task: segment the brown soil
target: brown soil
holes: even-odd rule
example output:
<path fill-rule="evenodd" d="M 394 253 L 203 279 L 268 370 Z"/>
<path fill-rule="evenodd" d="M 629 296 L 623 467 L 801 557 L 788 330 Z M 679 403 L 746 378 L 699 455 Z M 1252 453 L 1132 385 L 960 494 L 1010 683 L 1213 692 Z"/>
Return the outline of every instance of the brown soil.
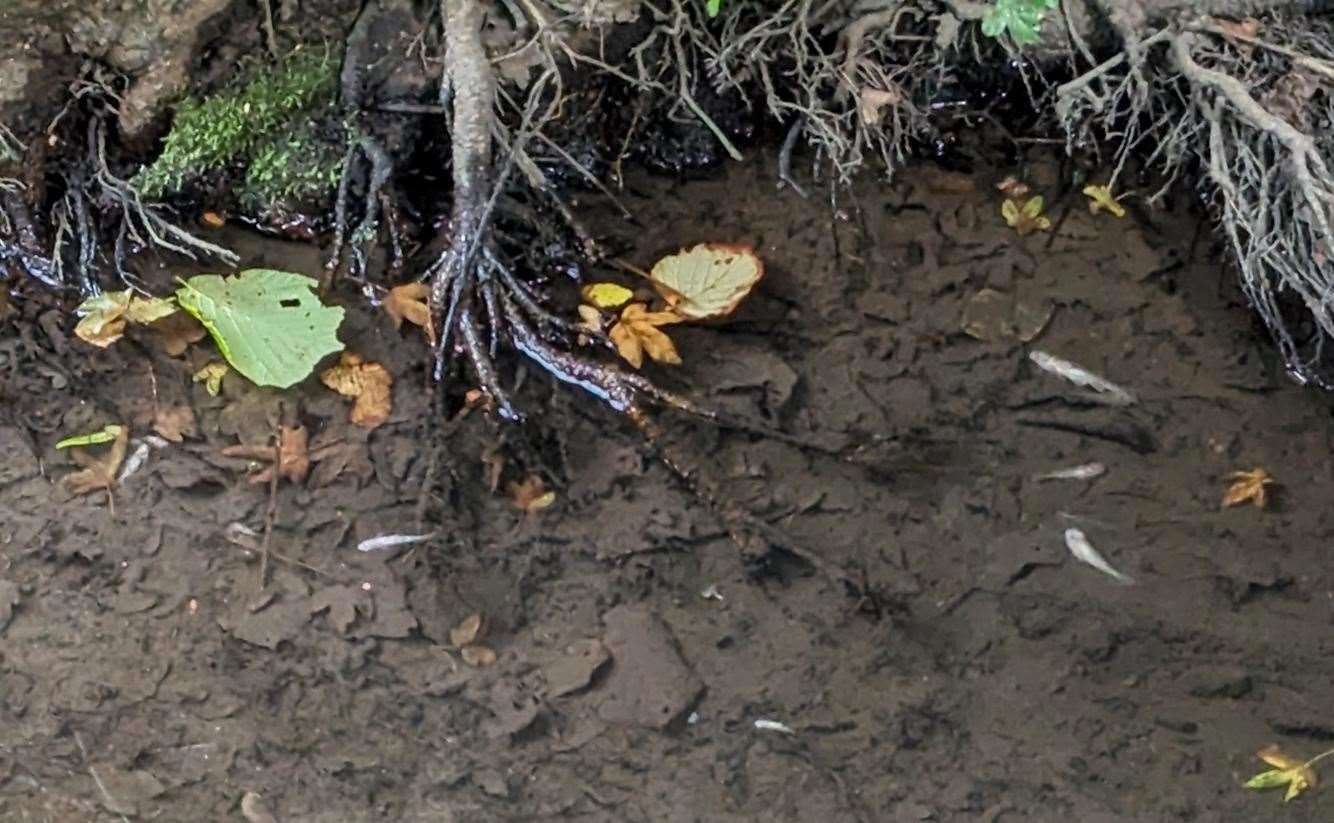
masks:
<path fill-rule="evenodd" d="M 1001 222 L 992 177 L 977 175 L 967 193 L 933 170 L 908 171 L 894 188 L 864 181 L 838 205 L 773 191 L 774 168 L 759 160 L 698 183 L 638 179 L 626 198 L 643 225 L 627 226 L 594 202 L 603 230 L 639 243 L 626 257 L 639 263 L 698 240 L 752 241 L 769 265 L 766 281 L 729 324 L 673 330 L 687 365 L 662 380 L 800 435 L 859 448 L 855 462 L 816 456 L 776 442 L 670 420 L 680 444 L 751 510 L 875 589 L 871 604 L 793 562 L 754 582 L 711 513 L 645 452 L 633 426 L 530 369 L 519 397 L 536 415 L 527 429 L 495 427 L 478 411 L 447 425 L 430 417 L 420 339 L 358 309 L 350 312 L 343 338 L 397 374 L 393 419 L 368 437 L 346 423 L 347 405 L 313 381 L 288 394 L 255 390 L 232 376 L 214 399 L 188 378 L 209 356 L 201 346 L 180 361 L 129 340 L 101 353 L 59 336 L 57 323 L 0 327 L 0 513 L 0 820 L 538 821 L 1203 821 L 1332 819 L 1334 794 L 1317 789 L 1282 809 L 1279 796 L 1242 790 L 1266 742 L 1306 756 L 1332 745 L 1334 585 L 1328 555 L 1331 418 L 1326 398 L 1288 383 L 1193 221 L 1174 215 L 1089 216 L 1080 195 L 1042 184 L 1057 231 L 1020 239 Z M 1032 346 L 1069 358 L 1137 392 L 1131 408 L 1080 405 L 1073 390 L 1029 364 L 1024 345 L 979 342 L 958 332 L 966 302 L 984 286 L 1057 305 L 1052 322 Z M 192 407 L 200 434 L 159 451 L 113 495 L 69 499 L 54 481 L 71 470 L 57 437 L 122 420 L 143 436 L 155 408 Z M 219 448 L 264 441 L 282 414 L 298 413 L 316 438 L 336 445 L 303 486 L 279 486 L 266 589 L 260 591 L 258 550 L 232 523 L 262 531 L 269 494 Z M 559 493 L 553 508 L 528 516 L 485 484 L 491 455 L 505 458 L 503 485 L 540 470 Z M 1268 510 L 1219 508 L 1226 472 L 1261 466 L 1284 483 Z M 316 250 L 251 239 L 245 264 L 318 272 Z M 1124 587 L 1070 557 L 1061 537 L 1074 524 L 1137 585 Z M 449 631 L 474 612 L 486 617 L 479 642 L 498 653 L 496 664 L 474 669 L 452 645 Z M 427 530 L 436 537 L 393 554 L 358 553 L 362 538 Z M 1034 481 L 1031 475 L 1097 459 L 1110 469 L 1096 481 Z M 419 488 L 432 462 L 440 479 L 419 525 Z M 1053 430 L 1065 423 L 1124 441 Z M 758 719 L 784 723 L 793 733 L 755 727 Z"/>

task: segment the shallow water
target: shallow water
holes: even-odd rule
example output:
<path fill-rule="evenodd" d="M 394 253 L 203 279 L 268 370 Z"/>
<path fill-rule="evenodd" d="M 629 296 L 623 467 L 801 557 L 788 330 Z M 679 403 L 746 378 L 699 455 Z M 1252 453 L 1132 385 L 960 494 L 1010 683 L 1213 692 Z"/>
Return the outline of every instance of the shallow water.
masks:
<path fill-rule="evenodd" d="M 449 427 L 431 496 L 418 498 L 441 427 L 430 419 L 421 340 L 362 310 L 350 313 L 344 339 L 396 373 L 394 418 L 368 437 L 346 424 L 346 404 L 313 382 L 283 396 L 228 381 L 218 399 L 188 381 L 207 351 L 176 361 L 143 346 L 51 354 L 70 386 L 54 390 L 45 371 L 24 368 L 5 375 L 5 453 L 17 455 L 0 474 L 0 573 L 19 601 L 3 636 L 0 802 L 4 820 L 158 819 L 235 819 L 241 794 L 256 791 L 280 821 L 425 820 L 1242 820 L 1278 815 L 1279 797 L 1240 789 L 1266 742 L 1309 757 L 1334 739 L 1334 671 L 1327 638 L 1334 597 L 1327 552 L 1331 422 L 1326 398 L 1290 384 L 1190 217 L 1141 211 L 1124 220 L 1088 215 L 1081 195 L 1042 185 L 1056 230 L 1019 238 L 1001 220 L 994 184 L 1008 169 L 975 175 L 969 187 L 928 168 L 908 169 L 893 187 L 865 180 L 833 204 L 775 191 L 773 166 L 759 159 L 695 183 L 638 177 L 624 194 L 638 227 L 594 200 L 583 204 L 600 231 L 627 241 L 635 264 L 704 239 L 753 243 L 767 262 L 766 280 L 732 320 L 712 328 L 671 328 L 686 365 L 651 375 L 710 404 L 849 451 L 845 461 L 665 416 L 676 443 L 735 500 L 876 593 L 872 604 L 793 561 L 756 583 L 712 513 L 645 451 L 633 426 L 529 368 L 519 395 L 535 421 L 522 432 L 471 414 Z M 51 446 L 58 435 L 118 418 L 142 426 L 157 405 L 192 407 L 200 435 L 156 454 L 114 497 L 65 500 L 49 482 L 67 471 Z M 220 446 L 264 441 L 284 406 L 335 449 L 303 486 L 279 488 L 266 593 L 260 593 L 256 553 L 226 539 L 229 523 L 262 528 L 268 496 Z M 959 332 L 967 303 L 987 287 L 1055 311 L 1032 343 L 981 342 Z M 1091 404 L 1026 359 L 1034 347 L 1064 357 L 1135 392 L 1131 407 Z M 552 509 L 526 516 L 485 482 L 497 454 L 504 458 L 500 485 L 542 471 L 559 494 Z M 1219 509 L 1226 472 L 1261 466 L 1282 484 L 1270 509 Z M 496 665 L 472 669 L 451 645 L 450 629 L 479 611 Z M 316 250 L 251 239 L 246 263 L 316 272 Z M 1137 585 L 1124 586 L 1070 557 L 1061 536 L 1072 524 Z M 358 540 L 427 528 L 437 538 L 391 557 L 357 553 Z M 1281 812 L 1295 820 L 1329 819 L 1334 801 L 1317 790 Z M 1109 470 L 1094 481 L 1036 481 L 1033 475 L 1096 460 Z M 755 728 L 756 719 L 782 722 L 794 733 Z"/>

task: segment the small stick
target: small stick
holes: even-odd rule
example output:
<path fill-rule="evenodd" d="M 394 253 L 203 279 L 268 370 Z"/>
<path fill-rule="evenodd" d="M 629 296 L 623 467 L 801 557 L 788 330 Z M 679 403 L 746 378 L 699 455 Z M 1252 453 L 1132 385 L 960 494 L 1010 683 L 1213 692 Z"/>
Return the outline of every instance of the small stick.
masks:
<path fill-rule="evenodd" d="M 88 753 L 79 733 L 75 731 L 73 736 L 80 751 L 82 759 L 95 783 L 108 805 L 108 810 L 114 812 L 125 823 L 129 823 L 129 819 L 124 814 L 119 812 L 120 804 L 110 792 L 96 770 L 89 761 Z"/>
<path fill-rule="evenodd" d="M 268 48 L 275 60 L 281 61 L 281 56 L 279 46 L 277 41 L 271 4 L 271 0 L 261 0 L 260 4 L 263 12 L 263 26 L 265 33 Z"/>
<path fill-rule="evenodd" d="M 258 588 L 261 592 L 267 584 L 268 567 L 272 534 L 277 508 L 277 490 L 281 469 L 281 433 L 274 446 L 272 473 L 270 478 L 268 502 L 265 515 L 264 527 L 260 550 L 259 584 Z"/>

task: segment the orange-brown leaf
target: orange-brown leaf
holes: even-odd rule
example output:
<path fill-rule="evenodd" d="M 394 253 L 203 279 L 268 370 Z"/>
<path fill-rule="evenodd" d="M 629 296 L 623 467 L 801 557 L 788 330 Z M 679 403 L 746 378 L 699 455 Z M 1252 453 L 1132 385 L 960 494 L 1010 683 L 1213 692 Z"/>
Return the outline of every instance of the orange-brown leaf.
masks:
<path fill-rule="evenodd" d="M 1230 507 L 1245 504 L 1249 502 L 1262 509 L 1266 506 L 1267 501 L 1266 486 L 1275 485 L 1276 481 L 1262 468 L 1256 468 L 1250 471 L 1235 471 L 1226 477 L 1231 483 L 1223 497 L 1221 506 Z"/>
<path fill-rule="evenodd" d="M 153 322 L 148 326 L 156 335 L 162 349 L 168 356 L 177 357 L 183 355 L 191 344 L 198 342 L 206 336 L 207 332 L 201 323 L 186 312 L 179 311 Z"/>
<path fill-rule="evenodd" d="M 307 430 L 302 426 L 282 428 L 280 432 L 276 466 L 274 465 L 275 451 L 272 446 L 235 446 L 223 448 L 221 453 L 225 456 L 270 463 L 268 467 L 251 475 L 248 481 L 252 483 L 268 483 L 271 479 L 276 468 L 280 477 L 294 483 L 303 483 L 310 469 L 309 438 Z"/>
<path fill-rule="evenodd" d="M 556 493 L 546 489 L 545 484 L 539 476 L 531 475 L 520 482 L 510 483 L 508 488 L 511 498 L 516 506 L 528 514 L 535 514 L 553 505 L 556 499 Z"/>
<path fill-rule="evenodd" d="M 153 419 L 153 430 L 167 440 L 178 443 L 188 436 L 194 436 L 196 432 L 195 417 L 191 408 L 187 404 L 157 409 Z"/>
<path fill-rule="evenodd" d="M 400 328 L 404 321 L 420 327 L 426 332 L 428 339 L 434 340 L 434 336 L 429 305 L 430 286 L 422 282 L 411 282 L 391 288 L 383 303 L 384 308 L 391 318 L 396 329 Z"/>
<path fill-rule="evenodd" d="M 118 434 L 106 452 L 100 457 L 95 457 L 78 447 L 70 456 L 84 468 L 63 478 L 66 487 L 73 495 L 81 495 L 102 490 L 108 491 L 114 487 L 117 474 L 126 455 L 129 433 L 128 426 L 120 426 Z"/>
<path fill-rule="evenodd" d="M 321 374 L 321 382 L 343 396 L 355 398 L 350 418 L 353 424 L 369 429 L 373 429 L 383 424 L 389 418 L 392 406 L 391 395 L 393 377 L 385 367 L 377 363 L 364 361 L 360 356 L 350 352 L 344 352 L 338 365 L 330 368 Z"/>
<path fill-rule="evenodd" d="M 683 318 L 672 312 L 648 312 L 644 303 L 634 303 L 625 307 L 618 322 L 611 328 L 609 335 L 619 354 L 634 368 L 641 368 L 645 352 L 655 361 L 678 366 L 682 361 L 671 339 L 657 327 L 682 322 Z"/>

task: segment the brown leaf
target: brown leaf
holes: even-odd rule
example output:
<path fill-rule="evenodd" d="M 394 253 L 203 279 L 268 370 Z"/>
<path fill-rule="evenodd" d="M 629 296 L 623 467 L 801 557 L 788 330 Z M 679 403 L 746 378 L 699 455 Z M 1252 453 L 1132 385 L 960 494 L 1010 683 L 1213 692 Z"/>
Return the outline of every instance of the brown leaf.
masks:
<path fill-rule="evenodd" d="M 148 326 L 155 334 L 163 351 L 169 356 L 178 357 L 184 354 L 190 345 L 203 339 L 207 334 L 206 329 L 194 318 L 184 311 L 179 311 L 154 322 Z"/>
<path fill-rule="evenodd" d="M 1276 481 L 1262 468 L 1256 468 L 1250 471 L 1234 471 L 1225 478 L 1231 482 L 1222 500 L 1222 507 L 1230 507 L 1252 502 L 1258 508 L 1263 509 L 1267 504 L 1266 486 L 1275 485 Z"/>
<path fill-rule="evenodd" d="M 468 645 L 460 649 L 460 656 L 466 664 L 475 668 L 483 668 L 493 665 L 497 660 L 497 653 L 488 647 L 480 645 Z"/>
<path fill-rule="evenodd" d="M 545 484 L 539 476 L 531 475 L 520 482 L 511 482 L 507 488 L 512 500 L 517 507 L 528 514 L 535 514 L 553 505 L 556 500 L 556 492 L 545 489 Z"/>
<path fill-rule="evenodd" d="M 353 424 L 372 430 L 386 422 L 391 412 L 391 389 L 393 381 L 392 375 L 380 364 L 365 361 L 358 355 L 344 351 L 338 365 L 327 370 L 321 374 L 321 380 L 325 385 L 346 397 L 356 398 L 349 418 Z"/>
<path fill-rule="evenodd" d="M 79 446 L 71 453 L 71 457 L 84 468 L 65 477 L 63 482 L 68 490 L 75 495 L 82 495 L 101 490 L 109 491 L 114 487 L 117 474 L 126 455 L 129 433 L 128 426 L 119 426 L 120 430 L 108 449 L 101 457 L 94 457 Z"/>
<path fill-rule="evenodd" d="M 430 286 L 422 282 L 412 282 L 391 288 L 383 303 L 384 308 L 391 318 L 396 329 L 401 328 L 402 323 L 406 321 L 423 329 L 429 340 L 435 340 L 429 304 Z"/>
<path fill-rule="evenodd" d="M 194 437 L 197 433 L 193 411 L 187 404 L 163 408 L 159 408 L 154 416 L 152 427 L 160 435 L 168 441 L 179 443 L 186 437 Z"/>
<path fill-rule="evenodd" d="M 655 361 L 678 366 L 682 362 L 672 340 L 657 327 L 682 322 L 683 318 L 672 312 L 648 312 L 643 303 L 632 303 L 625 307 L 618 322 L 611 328 L 609 335 L 619 354 L 634 368 L 642 367 L 644 353 Z"/>
<path fill-rule="evenodd" d="M 473 613 L 467 617 L 449 632 L 450 641 L 453 646 L 461 648 L 472 644 L 477 640 L 483 627 L 483 616 L 479 613 Z"/>
<path fill-rule="evenodd" d="M 274 449 L 270 446 L 233 446 L 222 449 L 222 456 L 240 458 L 260 462 L 269 462 L 270 466 L 249 476 L 249 483 L 266 483 L 270 481 L 276 467 L 280 478 L 299 484 L 305 479 L 310 469 L 310 460 L 308 448 L 308 433 L 303 426 L 281 427 L 277 467 L 274 466 Z"/>

